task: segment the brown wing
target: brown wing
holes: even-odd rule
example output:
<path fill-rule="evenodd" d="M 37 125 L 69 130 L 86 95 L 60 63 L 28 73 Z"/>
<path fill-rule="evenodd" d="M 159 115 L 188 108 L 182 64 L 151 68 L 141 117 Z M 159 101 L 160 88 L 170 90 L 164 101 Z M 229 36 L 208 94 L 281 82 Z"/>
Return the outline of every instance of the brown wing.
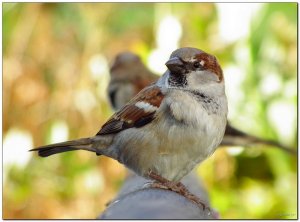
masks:
<path fill-rule="evenodd" d="M 136 127 L 141 127 L 149 123 L 154 119 L 156 110 L 158 109 L 164 97 L 159 87 L 154 85 L 151 85 L 141 91 L 131 100 L 119 111 L 114 114 L 102 127 L 100 131 L 96 134 L 98 135 L 113 134 L 129 128 Z"/>

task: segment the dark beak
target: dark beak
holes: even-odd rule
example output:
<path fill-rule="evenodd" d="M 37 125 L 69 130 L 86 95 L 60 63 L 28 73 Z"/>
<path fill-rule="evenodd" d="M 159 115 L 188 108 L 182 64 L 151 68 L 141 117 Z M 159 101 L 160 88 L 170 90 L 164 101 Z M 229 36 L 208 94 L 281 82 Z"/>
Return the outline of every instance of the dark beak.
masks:
<path fill-rule="evenodd" d="M 179 73 L 183 72 L 184 68 L 184 64 L 182 60 L 178 57 L 172 57 L 174 58 L 170 58 L 165 64 L 171 72 L 172 73 Z"/>

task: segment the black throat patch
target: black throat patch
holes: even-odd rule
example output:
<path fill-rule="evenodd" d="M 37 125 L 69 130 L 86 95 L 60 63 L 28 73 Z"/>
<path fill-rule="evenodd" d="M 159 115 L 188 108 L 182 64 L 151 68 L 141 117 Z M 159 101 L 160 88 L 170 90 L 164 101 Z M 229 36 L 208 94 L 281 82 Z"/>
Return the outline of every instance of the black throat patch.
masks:
<path fill-rule="evenodd" d="M 170 76 L 168 80 L 168 84 L 171 86 L 176 87 L 185 87 L 187 84 L 187 79 L 185 74 L 174 74 L 170 73 Z"/>

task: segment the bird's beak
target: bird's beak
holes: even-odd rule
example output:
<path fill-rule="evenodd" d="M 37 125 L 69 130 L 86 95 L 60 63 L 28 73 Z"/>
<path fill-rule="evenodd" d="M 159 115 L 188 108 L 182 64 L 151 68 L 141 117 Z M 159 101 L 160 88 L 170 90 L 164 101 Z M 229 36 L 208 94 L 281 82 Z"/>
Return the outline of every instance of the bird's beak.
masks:
<path fill-rule="evenodd" d="M 171 72 L 172 73 L 180 73 L 184 68 L 184 64 L 182 60 L 178 57 L 173 57 L 169 59 L 165 64 Z"/>

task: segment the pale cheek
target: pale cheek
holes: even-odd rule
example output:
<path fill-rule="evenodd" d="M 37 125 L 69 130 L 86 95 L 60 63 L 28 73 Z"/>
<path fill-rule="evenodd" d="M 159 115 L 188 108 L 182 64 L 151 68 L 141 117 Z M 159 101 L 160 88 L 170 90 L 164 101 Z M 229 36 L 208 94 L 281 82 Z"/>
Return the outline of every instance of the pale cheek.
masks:
<path fill-rule="evenodd" d="M 217 76 L 209 71 L 199 71 L 195 72 L 192 72 L 188 78 L 188 83 L 191 88 L 195 88 L 196 89 L 200 87 L 202 85 L 214 82 L 218 82 L 219 80 Z"/>
<path fill-rule="evenodd" d="M 187 80 L 188 80 L 188 83 L 189 87 L 193 88 L 197 88 L 198 87 L 202 84 L 205 83 L 205 79 L 202 71 L 197 71 L 199 72 L 192 72 L 189 76 Z"/>

